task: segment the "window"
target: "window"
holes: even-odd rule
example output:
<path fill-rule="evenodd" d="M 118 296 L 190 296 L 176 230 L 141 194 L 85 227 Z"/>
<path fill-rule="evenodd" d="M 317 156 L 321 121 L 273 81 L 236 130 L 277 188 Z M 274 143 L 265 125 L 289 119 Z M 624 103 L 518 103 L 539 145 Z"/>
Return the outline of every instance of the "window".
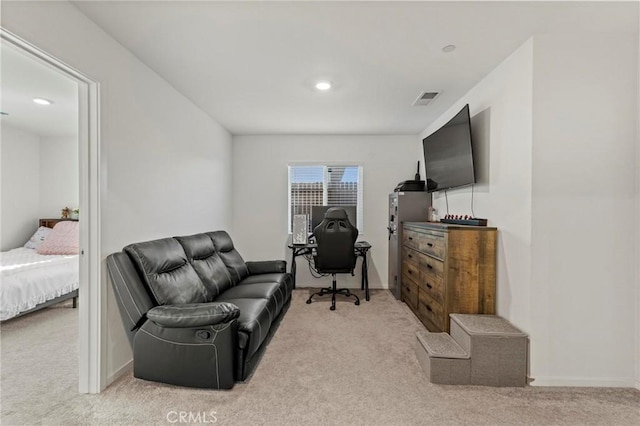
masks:
<path fill-rule="evenodd" d="M 288 215 L 288 233 L 292 232 L 293 215 L 308 215 L 309 232 L 311 232 L 311 214 L 312 206 L 356 206 L 357 219 L 354 225 L 362 232 L 363 227 L 362 196 L 362 167 L 357 165 L 291 165 L 289 171 L 288 198 L 289 202 Z"/>

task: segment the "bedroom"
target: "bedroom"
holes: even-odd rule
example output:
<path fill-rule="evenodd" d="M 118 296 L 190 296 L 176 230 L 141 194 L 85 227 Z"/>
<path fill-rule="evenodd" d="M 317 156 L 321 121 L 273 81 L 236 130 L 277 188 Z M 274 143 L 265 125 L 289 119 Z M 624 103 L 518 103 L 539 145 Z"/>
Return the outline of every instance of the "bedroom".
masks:
<path fill-rule="evenodd" d="M 104 256 L 119 250 L 128 242 L 198 232 L 204 228 L 229 229 L 241 234 L 243 219 L 232 216 L 232 212 L 243 211 L 243 203 L 251 204 L 250 197 L 240 200 L 234 181 L 242 185 L 243 168 L 242 159 L 232 147 L 236 144 L 249 147 L 269 140 L 258 136 L 233 136 L 159 77 L 92 22 L 73 5 L 61 3 L 37 7 L 25 4 L 3 6 L 3 25 L 30 40 L 57 57 L 81 69 L 104 83 L 103 94 L 105 156 L 110 174 L 104 196 L 109 202 L 103 206 L 102 216 L 103 238 L 101 251 Z M 513 288 L 510 307 L 516 315 L 526 313 L 552 318 L 563 315 L 562 304 L 570 305 L 575 296 L 563 294 L 552 304 L 532 300 L 529 294 L 538 294 L 534 283 L 525 283 Z M 109 293 L 107 316 L 109 325 L 104 333 L 108 342 L 105 357 L 105 381 L 127 363 L 130 357 L 117 312 Z M 613 366 L 630 366 L 628 344 L 624 343 L 626 356 L 591 353 L 598 371 L 590 374 L 586 365 L 574 366 L 568 353 L 555 353 L 563 363 L 560 371 L 550 371 L 560 377 L 563 369 L 577 368 L 575 375 L 602 378 L 615 376 Z M 634 296 L 617 295 L 605 308 L 607 317 L 614 317 L 621 312 L 628 318 L 637 316 L 637 310 L 629 305 Z M 162 179 L 168 166 L 182 174 L 173 177 L 164 193 L 150 191 L 141 180 Z M 504 233 L 522 241 L 508 209 L 500 209 L 504 214 L 498 226 L 508 231 Z M 527 275 L 527 268 L 536 263 L 519 251 L 511 251 L 518 255 L 512 264 L 520 274 Z M 626 338 L 637 341 L 638 331 L 629 324 L 611 333 L 619 343 Z M 544 343 L 538 347 L 549 351 L 562 346 L 564 335 L 541 335 Z M 582 252 L 582 243 L 570 240 L 581 233 L 574 231 L 559 240 L 564 250 Z M 373 198 L 383 196 L 400 180 L 407 179 L 414 173 L 412 169 L 409 176 L 394 175 L 391 185 L 369 194 Z M 617 288 L 635 296 L 638 281 L 621 280 L 624 284 Z M 568 351 L 574 350 L 589 355 L 588 343 L 572 340 Z M 536 41 L 533 52 L 529 51 L 529 58 L 542 52 L 553 56 L 550 46 L 541 46 Z M 627 181 L 628 167 L 616 175 L 614 165 L 608 164 L 608 175 Z M 514 129 L 504 122 L 492 122 L 492 129 L 498 132 Z M 248 243 L 255 233 L 250 228 L 243 237 L 238 235 L 244 247 L 254 247 Z M 502 95 L 494 87 L 485 88 L 492 104 Z M 586 277 L 585 284 L 592 294 L 597 294 L 598 283 Z M 417 134 L 415 152 L 406 162 L 413 164 L 419 155 Z M 585 293 L 579 293 L 579 300 L 592 304 L 593 300 Z M 332 139 L 338 142 L 351 139 L 320 135 L 317 139 Z M 588 194 L 592 203 L 601 193 L 593 189 Z M 204 181 L 210 183 L 185 191 L 180 190 Z M 633 259 L 620 260 L 627 272 Z M 536 214 L 534 220 L 549 219 L 553 215 Z M 593 229 L 597 236 L 606 241 L 606 235 L 599 229 Z M 499 159 L 500 147 L 493 147 L 494 159 Z M 369 215 L 366 222 L 373 227 L 376 219 Z M 508 200 L 512 187 L 501 193 Z M 509 134 L 514 138 L 523 136 L 524 131 Z M 636 149 L 634 143 L 626 143 L 631 153 Z M 638 241 L 626 247 L 633 253 Z M 208 158 L 208 165 L 193 159 Z M 536 167 L 544 163 L 530 163 L 524 167 Z M 192 142 L 185 143 L 182 136 L 187 134 Z M 288 136 L 292 146 L 296 141 L 296 136 Z M 626 217 L 625 222 L 633 229 L 633 222 Z M 496 118 L 500 109 L 496 108 L 491 115 Z M 559 364 L 546 360 L 548 367 Z M 201 193 L 211 194 L 203 198 L 197 196 Z M 175 140 L 181 140 L 182 146 L 177 147 Z M 608 194 L 620 198 L 628 195 Z M 468 199 L 461 195 L 460 204 Z M 544 249 L 546 241 L 538 241 Z M 175 220 L 186 216 L 190 220 Z"/>
<path fill-rule="evenodd" d="M 26 313 L 47 303 L 60 302 L 77 294 L 79 276 L 77 251 L 78 241 L 72 242 L 76 247 L 63 247 L 58 237 L 48 238 L 56 220 L 45 221 L 41 219 L 59 219 L 63 208 L 76 209 L 79 203 L 78 130 L 78 89 L 75 83 L 9 45 L 2 42 L 2 105 L 3 113 L 1 146 L 2 154 L 2 235 L 1 245 L 2 257 L 2 305 L 0 309 L 0 320 L 4 321 Z M 77 234 L 77 223 L 67 223 L 68 228 Z M 55 233 L 62 236 L 62 226 Z M 48 239 L 47 245 L 41 245 Z"/>

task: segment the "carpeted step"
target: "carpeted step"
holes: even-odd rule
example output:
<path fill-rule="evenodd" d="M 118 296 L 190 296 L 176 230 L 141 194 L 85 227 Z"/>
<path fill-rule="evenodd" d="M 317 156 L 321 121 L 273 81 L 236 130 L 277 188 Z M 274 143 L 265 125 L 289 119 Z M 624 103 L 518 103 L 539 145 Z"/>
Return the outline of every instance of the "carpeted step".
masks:
<path fill-rule="evenodd" d="M 527 370 L 528 336 L 505 319 L 495 315 L 451 314 L 450 332 L 452 338 L 471 356 L 471 367 L 470 384 L 492 386 L 525 386 L 527 382 Z"/>
<path fill-rule="evenodd" d="M 447 333 L 431 333 L 425 330 L 416 333 L 416 341 L 415 350 L 417 358 L 426 376 L 431 383 L 444 384 L 468 384 L 470 379 L 470 363 L 469 354 L 462 349 Z"/>
<path fill-rule="evenodd" d="M 433 333 L 425 330 L 415 333 L 418 340 L 422 345 L 430 357 L 441 358 L 464 359 L 468 359 L 469 355 L 448 333 Z"/>

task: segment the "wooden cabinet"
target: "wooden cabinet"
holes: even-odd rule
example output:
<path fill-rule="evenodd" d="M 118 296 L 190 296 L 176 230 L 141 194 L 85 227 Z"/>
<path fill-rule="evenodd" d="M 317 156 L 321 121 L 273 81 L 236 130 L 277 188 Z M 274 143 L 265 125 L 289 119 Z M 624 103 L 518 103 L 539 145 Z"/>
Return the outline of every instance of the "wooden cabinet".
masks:
<path fill-rule="evenodd" d="M 469 226 L 424 222 L 405 222 L 403 226 L 402 243 L 402 299 L 431 332 L 449 332 L 449 313 L 480 314 L 495 314 L 496 250 L 497 228 Z"/>

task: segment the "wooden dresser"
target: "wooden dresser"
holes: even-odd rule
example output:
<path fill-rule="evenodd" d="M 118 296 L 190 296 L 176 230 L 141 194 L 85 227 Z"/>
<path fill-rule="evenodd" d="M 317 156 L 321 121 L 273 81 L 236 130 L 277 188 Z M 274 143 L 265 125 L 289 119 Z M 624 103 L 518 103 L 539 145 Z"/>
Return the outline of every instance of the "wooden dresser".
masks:
<path fill-rule="evenodd" d="M 449 313 L 480 314 L 495 314 L 496 250 L 497 229 L 490 227 L 465 226 L 426 222 L 404 222 L 402 234 L 402 299 L 431 332 L 449 332 Z"/>

